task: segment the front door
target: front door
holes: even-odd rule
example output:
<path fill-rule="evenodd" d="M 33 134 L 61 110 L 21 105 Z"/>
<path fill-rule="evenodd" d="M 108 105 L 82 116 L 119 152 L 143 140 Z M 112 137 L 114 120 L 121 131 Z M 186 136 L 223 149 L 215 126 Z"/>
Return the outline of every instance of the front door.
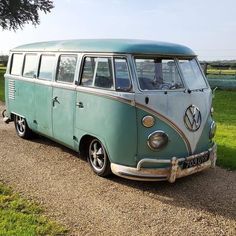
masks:
<path fill-rule="evenodd" d="M 56 83 L 54 84 L 52 96 L 52 115 L 53 137 L 59 142 L 67 146 L 74 148 L 74 118 L 76 95 L 75 91 L 74 78 L 76 65 L 77 57 L 76 55 L 61 55 L 59 59 L 59 63 L 58 68 L 56 79 Z"/>
<path fill-rule="evenodd" d="M 60 142 L 67 146 L 74 147 L 74 142 L 73 138 L 74 132 L 74 119 L 75 97 L 75 91 L 73 87 L 66 87 L 61 88 L 57 87 L 53 87 L 53 97 L 52 102 L 53 110 L 52 108 L 53 120 L 52 118 L 53 126 L 53 137 Z"/>

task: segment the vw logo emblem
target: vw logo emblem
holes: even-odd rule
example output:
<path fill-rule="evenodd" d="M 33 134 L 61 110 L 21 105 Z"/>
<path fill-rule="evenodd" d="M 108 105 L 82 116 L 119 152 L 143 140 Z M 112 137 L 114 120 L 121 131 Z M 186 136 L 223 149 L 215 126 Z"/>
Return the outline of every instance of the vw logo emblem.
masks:
<path fill-rule="evenodd" d="M 193 132 L 198 130 L 200 128 L 201 124 L 201 114 L 199 108 L 194 105 L 192 105 L 187 108 L 187 109 L 184 116 L 184 122 L 186 126 L 189 130 Z"/>

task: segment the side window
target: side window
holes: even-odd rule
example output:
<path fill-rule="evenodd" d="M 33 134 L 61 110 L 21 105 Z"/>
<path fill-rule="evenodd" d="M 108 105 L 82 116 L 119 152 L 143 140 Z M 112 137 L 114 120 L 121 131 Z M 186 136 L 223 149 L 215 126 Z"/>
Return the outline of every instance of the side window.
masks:
<path fill-rule="evenodd" d="M 82 74 L 81 85 L 89 87 L 93 86 L 93 80 L 95 65 L 95 59 L 97 58 L 86 57 L 84 61 L 83 70 Z"/>
<path fill-rule="evenodd" d="M 115 58 L 114 61 L 115 71 L 116 85 L 116 89 L 119 90 L 126 91 L 130 90 L 131 86 L 130 79 L 127 62 L 126 59 L 122 58 Z"/>
<path fill-rule="evenodd" d="M 21 75 L 22 68 L 23 62 L 23 54 L 13 54 L 12 59 L 11 70 L 11 74 L 14 75 Z"/>
<path fill-rule="evenodd" d="M 25 57 L 25 61 L 24 65 L 23 76 L 32 78 L 35 77 L 36 77 L 37 71 L 37 61 L 38 63 L 37 55 L 33 54 L 26 54 Z"/>
<path fill-rule="evenodd" d="M 73 83 L 74 79 L 74 76 L 76 67 L 77 57 L 75 56 L 65 55 L 61 55 L 59 61 L 58 69 L 57 74 L 57 81 L 71 83 Z"/>
<path fill-rule="evenodd" d="M 108 88 L 113 88 L 113 84 L 112 67 L 112 62 L 111 58 L 97 58 L 96 63 L 96 71 L 94 85 L 95 87 Z"/>
<path fill-rule="evenodd" d="M 51 81 L 52 80 L 52 76 L 55 65 L 55 56 L 53 55 L 42 55 L 41 57 L 39 73 L 39 79 Z"/>
<path fill-rule="evenodd" d="M 86 57 L 84 61 L 81 83 L 82 86 L 103 88 L 112 89 L 114 88 L 112 70 L 112 58 L 106 58 L 100 57 L 102 58 L 94 57 Z"/>

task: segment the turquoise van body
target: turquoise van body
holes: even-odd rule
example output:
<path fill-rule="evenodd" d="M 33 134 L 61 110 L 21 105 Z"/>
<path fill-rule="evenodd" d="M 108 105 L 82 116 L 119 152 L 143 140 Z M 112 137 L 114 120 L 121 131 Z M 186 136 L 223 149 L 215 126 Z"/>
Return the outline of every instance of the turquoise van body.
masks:
<path fill-rule="evenodd" d="M 21 138 L 30 138 L 33 133 L 38 133 L 64 145 L 86 156 L 94 172 L 101 176 L 106 176 L 112 173 L 125 178 L 150 181 L 165 180 L 173 182 L 178 178 L 215 166 L 216 156 L 216 145 L 213 141 L 216 126 L 212 116 L 212 93 L 207 81 L 200 67 L 195 54 L 191 49 L 181 45 L 153 41 L 137 40 L 102 40 L 70 40 L 35 43 L 21 46 L 11 50 L 5 78 L 6 111 L 3 118 L 6 123 L 14 120 L 17 133 Z"/>

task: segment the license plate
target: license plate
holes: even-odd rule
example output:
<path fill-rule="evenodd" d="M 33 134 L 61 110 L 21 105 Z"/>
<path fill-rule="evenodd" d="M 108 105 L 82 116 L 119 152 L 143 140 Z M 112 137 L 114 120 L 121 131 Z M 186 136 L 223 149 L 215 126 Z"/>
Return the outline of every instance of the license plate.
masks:
<path fill-rule="evenodd" d="M 183 162 L 183 169 L 189 168 L 200 165 L 201 164 L 209 160 L 209 153 L 206 153 L 200 156 L 198 156 L 190 160 L 187 160 Z"/>

